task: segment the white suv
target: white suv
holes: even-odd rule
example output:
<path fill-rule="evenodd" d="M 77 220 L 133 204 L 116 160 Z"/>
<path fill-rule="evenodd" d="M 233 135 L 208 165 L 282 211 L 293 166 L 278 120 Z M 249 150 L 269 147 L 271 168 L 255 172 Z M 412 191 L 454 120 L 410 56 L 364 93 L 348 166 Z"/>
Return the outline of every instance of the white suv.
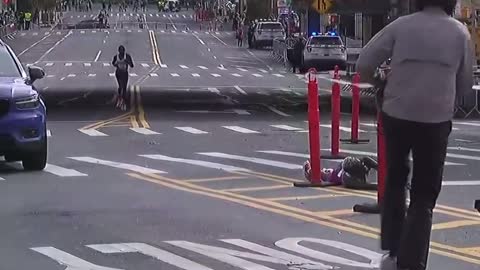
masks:
<path fill-rule="evenodd" d="M 341 70 L 345 70 L 347 66 L 347 52 L 342 40 L 339 36 L 325 35 L 316 35 L 310 37 L 307 42 L 305 48 L 303 52 L 303 68 L 316 67 L 323 69 L 332 70 L 337 64 Z"/>
<path fill-rule="evenodd" d="M 285 30 L 280 22 L 258 22 L 254 30 L 253 40 L 252 44 L 254 48 L 257 48 L 267 46 L 272 46 L 274 39 L 285 39 Z"/>

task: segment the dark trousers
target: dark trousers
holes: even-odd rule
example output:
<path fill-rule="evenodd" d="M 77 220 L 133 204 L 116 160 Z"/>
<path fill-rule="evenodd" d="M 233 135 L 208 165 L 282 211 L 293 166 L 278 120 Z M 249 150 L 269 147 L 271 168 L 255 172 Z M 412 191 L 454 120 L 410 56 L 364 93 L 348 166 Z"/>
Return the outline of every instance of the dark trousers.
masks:
<path fill-rule="evenodd" d="M 437 123 L 422 123 L 403 120 L 391 117 L 384 113 L 382 115 L 385 138 L 387 169 L 386 185 L 381 218 L 381 249 L 390 251 L 391 255 L 396 256 L 399 267 L 412 270 L 426 270 L 429 249 L 433 210 L 440 192 L 443 174 L 444 163 L 446 155 L 448 140 L 452 127 L 452 121 Z M 412 151 L 413 167 L 410 195 L 410 204 L 407 212 L 406 205 L 406 186 L 410 168 L 409 154 Z"/>
<path fill-rule="evenodd" d="M 128 79 L 129 79 L 128 73 L 122 72 L 116 72 L 116 77 L 118 85 L 118 91 L 119 97 L 121 97 L 125 100 L 127 100 L 128 97 L 127 92 Z"/>

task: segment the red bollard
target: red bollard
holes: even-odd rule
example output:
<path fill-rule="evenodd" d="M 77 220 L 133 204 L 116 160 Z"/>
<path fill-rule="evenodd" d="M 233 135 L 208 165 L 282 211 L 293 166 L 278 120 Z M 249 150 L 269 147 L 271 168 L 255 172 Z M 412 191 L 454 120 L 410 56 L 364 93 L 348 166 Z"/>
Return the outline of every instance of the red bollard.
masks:
<path fill-rule="evenodd" d="M 331 151 L 330 155 L 322 155 L 322 158 L 329 159 L 342 159 L 346 157 L 340 154 L 340 110 L 341 103 L 340 89 L 340 85 L 338 81 L 340 79 L 339 72 L 339 68 L 336 64 L 334 72 L 334 81 L 332 85 L 331 104 Z"/>
<path fill-rule="evenodd" d="M 359 85 L 360 81 L 360 76 L 358 73 L 353 76 L 352 91 L 352 98 L 351 131 L 351 139 L 343 139 L 340 141 L 355 144 L 363 143 L 367 143 L 370 141 L 367 139 L 359 139 L 359 125 L 360 103 L 360 89 Z"/>
<path fill-rule="evenodd" d="M 378 161 L 377 178 L 377 202 L 372 204 L 370 203 L 362 204 L 358 204 L 353 207 L 353 211 L 356 212 L 366 213 L 373 214 L 380 214 L 381 210 L 382 203 L 384 199 L 385 186 L 386 176 L 386 168 L 387 164 L 386 157 L 386 148 L 384 135 L 383 128 L 383 123 L 381 115 L 381 111 L 377 115 L 377 157 Z"/>
<path fill-rule="evenodd" d="M 308 114 L 309 136 L 310 163 L 311 165 L 311 177 L 310 182 L 295 182 L 294 185 L 296 187 L 323 187 L 332 186 L 337 184 L 328 183 L 321 181 L 321 168 L 320 145 L 320 120 L 319 113 L 318 90 L 318 84 L 316 76 L 316 70 L 313 68 L 308 71 Z"/>

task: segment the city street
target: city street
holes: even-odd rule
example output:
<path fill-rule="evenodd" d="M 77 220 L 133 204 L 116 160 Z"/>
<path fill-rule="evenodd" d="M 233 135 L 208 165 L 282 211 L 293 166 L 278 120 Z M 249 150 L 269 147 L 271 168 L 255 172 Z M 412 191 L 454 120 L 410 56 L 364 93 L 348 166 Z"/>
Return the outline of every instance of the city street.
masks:
<path fill-rule="evenodd" d="M 379 216 L 352 212 L 353 204 L 376 201 L 376 192 L 345 189 L 341 187 L 321 188 L 296 188 L 292 183 L 304 181 L 302 166 L 309 156 L 305 75 L 296 75 L 272 59 L 269 49 L 257 50 L 237 47 L 230 23 L 222 29 L 210 29 L 208 23 L 195 21 L 194 11 L 183 10 L 177 13 L 159 13 L 153 6 L 138 15 L 146 20 L 145 27 L 139 27 L 137 12 L 119 12 L 115 5 L 109 17 L 110 29 L 35 29 L 17 33 L 14 38 L 5 40 L 17 54 L 24 65 L 32 64 L 45 69 L 46 77 L 35 83 L 47 105 L 48 115 L 49 156 L 47 168 L 41 172 L 25 172 L 20 164 L 0 161 L 0 269 L 71 270 L 120 270 L 175 269 L 198 270 L 223 269 L 265 270 L 278 269 L 378 269 L 382 252 L 379 247 Z M 480 270 L 480 214 L 473 209 L 473 201 L 480 198 L 480 121 L 458 119 L 454 123 L 445 168 L 443 190 L 435 213 L 429 270 Z M 112 61 L 119 45 L 124 45 L 136 65 L 130 70 L 129 89 L 131 108 L 126 111 L 115 110 L 112 100 L 117 88 Z M 364 144 L 341 144 L 341 152 L 347 155 L 376 157 L 376 122 L 373 115 L 361 114 L 360 137 L 371 140 Z M 329 72 L 319 75 L 320 115 L 322 153 L 329 153 L 331 125 L 328 100 L 331 87 Z M 63 24 L 74 24 L 95 17 L 99 11 L 88 12 L 66 12 Z M 341 114 L 341 139 L 351 135 L 349 114 Z M 322 159 L 322 167 L 336 167 L 339 161 Z M 376 173 L 371 173 L 369 181 L 376 181 Z"/>

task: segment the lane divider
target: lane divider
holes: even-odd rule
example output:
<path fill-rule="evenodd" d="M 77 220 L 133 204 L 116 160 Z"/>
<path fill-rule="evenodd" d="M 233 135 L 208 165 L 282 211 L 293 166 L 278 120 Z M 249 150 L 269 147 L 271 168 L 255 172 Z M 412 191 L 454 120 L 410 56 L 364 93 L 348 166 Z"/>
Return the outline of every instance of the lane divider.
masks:
<path fill-rule="evenodd" d="M 156 38 L 155 33 L 153 30 L 149 30 L 149 34 L 150 42 L 152 49 L 152 57 L 155 64 L 158 65 L 163 66 L 160 56 L 158 48 L 158 46 Z"/>

